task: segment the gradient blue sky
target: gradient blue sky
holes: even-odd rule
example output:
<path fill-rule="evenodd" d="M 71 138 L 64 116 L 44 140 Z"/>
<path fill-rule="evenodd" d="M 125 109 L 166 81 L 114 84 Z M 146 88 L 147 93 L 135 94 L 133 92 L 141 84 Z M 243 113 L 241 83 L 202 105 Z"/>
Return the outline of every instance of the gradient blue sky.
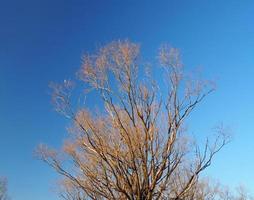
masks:
<path fill-rule="evenodd" d="M 85 52 L 94 50 L 96 46 L 107 43 L 114 39 L 128 39 L 140 43 L 146 57 L 154 55 L 161 43 L 167 42 L 181 49 L 185 65 L 191 68 L 197 66 L 202 67 L 205 77 L 216 79 L 218 87 L 216 92 L 212 95 L 196 110 L 189 126 L 196 132 L 208 132 L 216 123 L 223 122 L 232 128 L 234 135 L 234 139 L 216 158 L 207 173 L 232 187 L 241 182 L 254 192 L 254 175 L 253 171 L 254 159 L 254 136 L 253 132 L 254 116 L 254 55 L 254 2 L 250 0 L 239 1 L 229 0 L 205 0 L 131 1 L 75 0 L 71 1 L 55 0 L 12 0 L 6 1 L 2 0 L 0 6 L 0 176 L 6 176 L 9 181 L 9 192 L 13 200 L 54 200 L 58 198 L 53 191 L 56 174 L 47 166 L 33 157 L 33 151 L 40 141 L 58 147 L 66 134 L 65 128 L 68 122 L 52 110 L 48 86 L 49 81 L 60 81 L 74 76 L 81 63 L 81 55 Z"/>

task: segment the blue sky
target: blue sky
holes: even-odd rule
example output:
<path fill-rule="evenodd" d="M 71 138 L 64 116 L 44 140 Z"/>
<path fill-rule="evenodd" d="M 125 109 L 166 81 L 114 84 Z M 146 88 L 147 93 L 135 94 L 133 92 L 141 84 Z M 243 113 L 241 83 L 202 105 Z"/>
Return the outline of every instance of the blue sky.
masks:
<path fill-rule="evenodd" d="M 54 112 L 50 100 L 48 85 L 49 81 L 60 81 L 64 79 L 72 78 L 80 66 L 82 54 L 87 51 L 91 52 L 100 45 L 116 39 L 128 39 L 140 43 L 145 57 L 155 56 L 156 51 L 161 43 L 167 42 L 181 49 L 184 64 L 187 68 L 202 67 L 204 77 L 216 79 L 218 87 L 216 92 L 206 99 L 195 112 L 189 126 L 196 133 L 208 131 L 220 121 L 229 126 L 234 134 L 233 141 L 217 156 L 208 172 L 213 178 L 222 180 L 221 182 L 234 187 L 237 183 L 242 183 L 254 192 L 253 180 L 254 150 L 254 136 L 253 131 L 254 109 L 253 105 L 254 99 L 254 56 L 254 2 L 250 0 L 241 1 L 227 0 L 223 1 L 217 0 L 209 1 L 205 0 L 131 1 L 75 0 L 71 1 L 49 0 L 0 1 L 0 134 L 0 175 L 9 178 L 9 193 L 14 200 L 51 200 L 58 199 L 53 189 L 56 175 L 48 166 L 34 158 L 33 153 L 36 146 L 42 142 L 58 147 L 66 134 L 65 128 L 69 123 Z"/>

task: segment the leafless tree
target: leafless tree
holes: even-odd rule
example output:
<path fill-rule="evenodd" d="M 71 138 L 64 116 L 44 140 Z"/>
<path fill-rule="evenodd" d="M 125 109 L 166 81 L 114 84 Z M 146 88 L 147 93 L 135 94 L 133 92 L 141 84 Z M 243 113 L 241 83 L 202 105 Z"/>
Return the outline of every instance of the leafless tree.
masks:
<path fill-rule="evenodd" d="M 220 198 L 223 200 L 254 200 L 254 198 L 243 185 L 239 185 L 235 190 L 236 191 L 232 192 L 233 191 L 226 187 L 225 187 L 220 190 Z"/>
<path fill-rule="evenodd" d="M 247 188 L 242 185 L 240 185 L 234 189 L 224 185 L 217 181 L 216 182 L 212 181 L 207 177 L 200 180 L 199 180 L 197 184 L 192 188 L 192 192 L 193 196 L 187 199 L 189 200 L 193 199 L 198 200 L 254 200 L 253 196 L 252 195 L 247 189 Z"/>
<path fill-rule="evenodd" d="M 0 178 L 0 200 L 8 200 L 9 199 L 7 193 L 7 180 L 4 178 Z"/>
<path fill-rule="evenodd" d="M 63 114 L 73 121 L 73 126 L 70 130 L 70 137 L 63 146 L 63 150 L 59 152 L 41 144 L 38 150 L 40 157 L 65 178 L 63 185 L 65 189 L 64 198 L 76 200 L 87 199 L 111 199 L 116 200 L 123 199 L 136 200 L 169 199 L 173 200 L 188 199 L 199 200 L 197 186 L 200 186 L 199 176 L 210 164 L 215 155 L 228 141 L 221 128 L 218 135 L 213 140 L 209 139 L 202 145 L 198 145 L 188 133 L 185 128 L 184 123 L 191 113 L 207 95 L 215 90 L 209 82 L 191 78 L 185 73 L 178 49 L 163 45 L 159 52 L 160 68 L 153 67 L 149 64 L 142 62 L 139 45 L 126 41 L 115 41 L 99 49 L 96 54 L 84 56 L 82 67 L 78 74 L 86 89 L 86 96 L 93 92 L 102 102 L 103 107 L 99 113 L 86 107 L 75 110 L 71 103 L 71 93 L 73 86 L 72 82 L 64 80 L 64 84 L 53 84 L 53 99 L 57 111 Z M 154 80 L 154 73 L 160 74 L 161 80 Z"/>

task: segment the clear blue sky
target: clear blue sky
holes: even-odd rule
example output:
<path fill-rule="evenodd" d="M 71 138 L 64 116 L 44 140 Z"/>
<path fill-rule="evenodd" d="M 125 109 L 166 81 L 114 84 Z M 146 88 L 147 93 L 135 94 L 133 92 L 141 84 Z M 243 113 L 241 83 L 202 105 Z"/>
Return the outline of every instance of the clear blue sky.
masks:
<path fill-rule="evenodd" d="M 250 0 L 240 1 L 228 0 L 205 0 L 131 1 L 75 0 L 71 1 L 55 0 L 12 0 L 6 1 L 2 0 L 0 6 L 0 175 L 6 176 L 9 181 L 9 192 L 14 200 L 57 200 L 56 194 L 52 190 L 57 175 L 47 166 L 33 157 L 33 152 L 36 146 L 41 142 L 56 146 L 60 145 L 65 135 L 66 121 L 54 111 L 50 103 L 48 84 L 51 81 L 60 81 L 67 78 L 73 77 L 81 62 L 81 55 L 85 52 L 94 50 L 96 46 L 106 43 L 114 39 L 128 39 L 140 43 L 146 56 L 154 55 L 155 51 L 161 43 L 167 42 L 181 49 L 185 65 L 191 67 L 202 66 L 205 77 L 216 79 L 218 87 L 216 92 L 209 97 L 194 113 L 194 117 L 190 125 L 196 133 L 208 131 L 217 123 L 221 121 L 230 126 L 234 133 L 234 140 L 217 157 L 207 172 L 215 178 L 219 178 L 223 183 L 233 186 L 241 182 L 254 191 L 253 179 L 254 153 L 254 77 L 254 2 Z"/>

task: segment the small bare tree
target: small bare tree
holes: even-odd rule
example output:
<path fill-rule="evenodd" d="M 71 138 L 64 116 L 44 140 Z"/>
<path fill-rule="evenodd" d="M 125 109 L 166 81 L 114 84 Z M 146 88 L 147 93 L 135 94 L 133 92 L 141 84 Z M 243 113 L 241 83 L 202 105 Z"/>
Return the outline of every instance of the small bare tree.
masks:
<path fill-rule="evenodd" d="M 252 200 L 254 199 L 252 195 L 250 194 L 246 188 L 241 185 L 239 186 L 234 190 L 230 189 L 230 188 L 219 183 L 218 182 L 215 184 L 207 179 L 201 179 L 203 180 L 199 182 L 196 188 L 196 190 L 197 198 L 193 198 L 191 199 L 206 200 Z"/>
<path fill-rule="evenodd" d="M 211 163 L 214 156 L 228 141 L 222 131 L 214 140 L 207 140 L 203 146 L 197 145 L 186 131 L 184 125 L 185 120 L 196 107 L 214 88 L 206 81 L 192 79 L 184 73 L 178 49 L 163 46 L 159 52 L 160 69 L 157 70 L 164 81 L 152 79 L 155 69 L 141 62 L 139 45 L 126 41 L 115 41 L 101 48 L 96 54 L 84 56 L 79 76 L 84 83 L 88 93 L 94 90 L 103 103 L 103 109 L 97 113 L 85 107 L 75 110 L 71 104 L 70 95 L 73 85 L 70 81 L 64 81 L 63 85 L 53 84 L 53 99 L 57 110 L 73 121 L 73 126 L 70 130 L 70 138 L 64 143 L 62 155 L 44 145 L 39 146 L 38 150 L 40 157 L 59 173 L 65 177 L 63 185 L 65 192 L 62 196 L 67 199 L 77 200 L 86 199 L 110 199 L 117 200 L 121 199 L 138 200 L 167 199 L 175 200 L 186 199 L 198 200 L 198 192 L 199 176 Z"/>
<path fill-rule="evenodd" d="M 8 200 L 9 199 L 7 193 L 7 180 L 4 178 L 0 178 L 0 200 Z"/>

